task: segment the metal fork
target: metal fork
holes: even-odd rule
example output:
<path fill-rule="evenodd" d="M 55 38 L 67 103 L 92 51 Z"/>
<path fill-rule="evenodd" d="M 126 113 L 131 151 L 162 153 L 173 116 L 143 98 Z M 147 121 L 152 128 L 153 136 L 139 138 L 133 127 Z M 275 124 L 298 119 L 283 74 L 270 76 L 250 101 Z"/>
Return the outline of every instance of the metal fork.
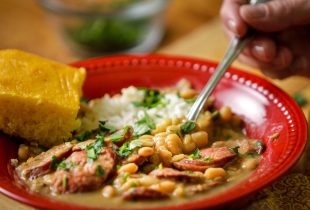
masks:
<path fill-rule="evenodd" d="M 256 34 L 254 30 L 253 29 L 249 29 L 247 33 L 244 37 L 240 38 L 234 37 L 230 43 L 229 47 L 224 56 L 224 57 L 217 67 L 215 71 L 207 83 L 204 87 L 191 108 L 187 116 L 187 119 L 192 121 L 196 121 L 200 113 L 203 108 L 206 101 L 209 97 L 219 81 L 222 77 L 231 64 L 236 58 L 248 43 L 254 36 Z M 253 4 L 264 3 L 270 0 L 252 0 L 248 3 Z"/>

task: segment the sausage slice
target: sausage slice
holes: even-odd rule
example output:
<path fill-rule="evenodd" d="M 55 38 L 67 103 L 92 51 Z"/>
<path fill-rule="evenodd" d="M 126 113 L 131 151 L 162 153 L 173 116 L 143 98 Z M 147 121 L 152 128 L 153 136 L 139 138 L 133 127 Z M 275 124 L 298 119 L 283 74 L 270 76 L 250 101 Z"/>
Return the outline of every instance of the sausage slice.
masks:
<path fill-rule="evenodd" d="M 63 168 L 58 167 L 56 172 L 55 172 L 52 186 L 52 190 L 59 193 L 63 193 L 68 192 L 70 193 L 87 191 L 94 190 L 100 188 L 110 176 L 114 173 L 116 166 L 117 161 L 117 157 L 115 153 L 112 148 L 104 147 L 101 152 L 97 159 L 93 161 L 89 161 L 87 157 L 87 153 L 85 150 L 73 152 L 65 161 L 67 167 Z"/>
<path fill-rule="evenodd" d="M 162 169 L 156 169 L 149 173 L 149 175 L 154 176 L 158 178 L 163 178 L 172 179 L 189 182 L 200 182 L 204 180 L 204 178 L 203 174 L 196 173 L 190 172 L 180 171 L 170 168 L 164 168 Z"/>
<path fill-rule="evenodd" d="M 54 156 L 57 160 L 61 160 L 63 158 L 67 157 L 71 152 L 71 150 L 73 146 L 70 142 L 55 146 L 53 147 L 47 151 L 40 154 L 33 158 L 29 158 L 27 161 L 16 168 L 17 172 L 24 178 L 35 178 L 42 175 L 49 173 L 51 171 L 51 167 L 50 166 Z"/>
<path fill-rule="evenodd" d="M 225 165 L 228 161 L 232 160 L 237 154 L 231 151 L 229 148 L 225 147 L 219 147 L 217 148 L 210 148 L 204 149 L 200 151 L 201 157 L 200 159 L 193 159 L 185 158 L 177 162 L 174 162 L 173 165 L 176 168 L 180 170 L 200 171 L 203 172 L 208 168 L 213 167 L 217 167 Z"/>

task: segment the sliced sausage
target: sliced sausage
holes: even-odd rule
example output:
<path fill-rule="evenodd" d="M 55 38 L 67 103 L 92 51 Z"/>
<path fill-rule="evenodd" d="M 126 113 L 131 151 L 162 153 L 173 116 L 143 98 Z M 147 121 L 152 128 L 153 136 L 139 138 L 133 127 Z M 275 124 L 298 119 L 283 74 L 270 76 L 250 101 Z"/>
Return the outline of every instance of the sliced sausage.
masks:
<path fill-rule="evenodd" d="M 118 146 L 120 146 L 125 142 L 130 140 L 134 132 L 132 127 L 129 126 L 124 128 L 120 130 L 119 130 L 112 134 L 106 137 L 105 140 L 108 143 L 113 143 L 117 145 Z M 120 137 L 118 138 L 114 139 L 116 138 L 114 137 Z"/>
<path fill-rule="evenodd" d="M 225 165 L 228 161 L 232 160 L 237 154 L 233 152 L 229 149 L 226 147 L 220 147 L 218 148 L 210 148 L 204 149 L 200 151 L 201 157 L 200 159 L 193 159 L 185 158 L 177 162 L 174 162 L 173 165 L 176 168 L 180 170 L 200 171 L 203 172 L 208 168 L 212 167 L 216 167 Z"/>
<path fill-rule="evenodd" d="M 125 192 L 122 197 L 125 200 L 144 200 L 161 199 L 165 199 L 169 197 L 168 195 L 159 191 L 152 189 L 144 187 L 136 187 L 138 188 L 133 188 Z"/>
<path fill-rule="evenodd" d="M 87 157 L 87 153 L 85 150 L 73 152 L 66 160 L 66 164 L 70 168 L 62 168 L 58 167 L 54 175 L 52 187 L 53 191 L 60 193 L 68 192 L 70 193 L 88 191 L 97 189 L 101 187 L 104 183 L 114 172 L 116 167 L 117 161 L 117 157 L 115 153 L 112 148 L 104 147 L 101 152 L 97 159 L 93 161 L 89 161 Z"/>
<path fill-rule="evenodd" d="M 49 173 L 51 171 L 51 167 L 50 166 L 54 156 L 56 158 L 55 159 L 59 161 L 63 158 L 67 157 L 71 152 L 71 150 L 73 146 L 70 142 L 55 146 L 53 147 L 47 151 L 40 154 L 33 158 L 28 159 L 27 162 L 23 163 L 19 166 L 16 168 L 17 172 L 21 175 L 22 178 L 35 178 L 42 175 Z"/>
<path fill-rule="evenodd" d="M 95 142 L 95 139 L 91 139 L 84 141 L 77 144 L 73 146 L 72 151 L 79 151 L 83 150 L 89 145 Z"/>
<path fill-rule="evenodd" d="M 190 172 L 180 171 L 170 168 L 164 168 L 162 169 L 156 169 L 149 173 L 149 175 L 154 176 L 158 178 L 163 178 L 172 179 L 189 182 L 200 182 L 204 180 L 204 178 L 203 174 L 196 173 Z"/>
<path fill-rule="evenodd" d="M 228 148 L 226 147 L 219 147 L 217 148 L 209 148 L 201 150 L 200 152 L 203 159 L 210 158 L 207 162 L 211 164 L 222 165 L 233 159 L 233 158 L 237 156 L 237 154 Z"/>

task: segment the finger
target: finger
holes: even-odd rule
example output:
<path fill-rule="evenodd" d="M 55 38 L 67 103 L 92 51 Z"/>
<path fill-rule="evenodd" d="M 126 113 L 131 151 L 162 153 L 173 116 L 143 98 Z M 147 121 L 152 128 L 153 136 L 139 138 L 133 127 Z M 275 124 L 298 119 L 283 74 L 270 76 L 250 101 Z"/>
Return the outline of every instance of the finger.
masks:
<path fill-rule="evenodd" d="M 242 19 L 239 13 L 240 6 L 247 3 L 247 0 L 225 0 L 221 8 L 220 14 L 225 27 L 236 36 L 241 37 L 246 34 L 247 29 L 247 25 Z"/>
<path fill-rule="evenodd" d="M 256 37 L 249 45 L 250 51 L 253 57 L 262 62 L 268 63 L 272 62 L 275 58 L 276 56 L 276 52 L 277 48 L 275 43 L 270 37 L 264 36 L 258 36 L 260 37 Z"/>
<path fill-rule="evenodd" d="M 292 73 L 289 67 L 291 65 L 293 57 L 291 52 L 285 47 L 280 47 L 278 51 L 276 56 L 272 62 L 268 63 L 259 61 L 255 58 L 252 56 L 247 56 L 243 54 L 239 55 L 239 60 L 243 63 L 244 63 L 259 69 L 266 75 L 272 78 L 276 78 L 281 79 L 291 75 Z"/>
<path fill-rule="evenodd" d="M 309 70 L 310 65 L 309 58 L 307 58 L 303 56 L 302 56 L 294 59 L 294 61 L 290 67 L 289 66 L 289 71 L 291 74 L 303 76 L 310 77 L 310 68 Z"/>
<path fill-rule="evenodd" d="M 245 22 L 256 29 L 266 32 L 272 32 L 282 30 L 294 26 L 299 25 L 306 24 L 310 23 L 310 0 L 274 0 L 269 2 L 261 4 L 253 5 L 245 5 L 241 6 L 240 11 L 240 15 Z"/>

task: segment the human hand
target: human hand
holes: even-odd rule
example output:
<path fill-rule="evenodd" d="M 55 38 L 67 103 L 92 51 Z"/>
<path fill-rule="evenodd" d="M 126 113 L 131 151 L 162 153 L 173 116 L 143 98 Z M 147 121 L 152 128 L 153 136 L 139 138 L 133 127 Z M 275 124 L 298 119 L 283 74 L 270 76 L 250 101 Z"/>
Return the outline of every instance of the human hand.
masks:
<path fill-rule="evenodd" d="M 293 75 L 301 75 L 310 77 L 310 0 L 274 0 L 267 3 L 252 5 L 246 4 L 248 0 L 224 0 L 221 10 L 221 15 L 225 30 L 230 37 L 236 36 L 241 37 L 245 35 L 250 26 L 258 31 L 258 35 L 253 39 L 239 56 L 240 61 L 262 70 L 267 75 L 273 78 L 284 78 Z"/>

